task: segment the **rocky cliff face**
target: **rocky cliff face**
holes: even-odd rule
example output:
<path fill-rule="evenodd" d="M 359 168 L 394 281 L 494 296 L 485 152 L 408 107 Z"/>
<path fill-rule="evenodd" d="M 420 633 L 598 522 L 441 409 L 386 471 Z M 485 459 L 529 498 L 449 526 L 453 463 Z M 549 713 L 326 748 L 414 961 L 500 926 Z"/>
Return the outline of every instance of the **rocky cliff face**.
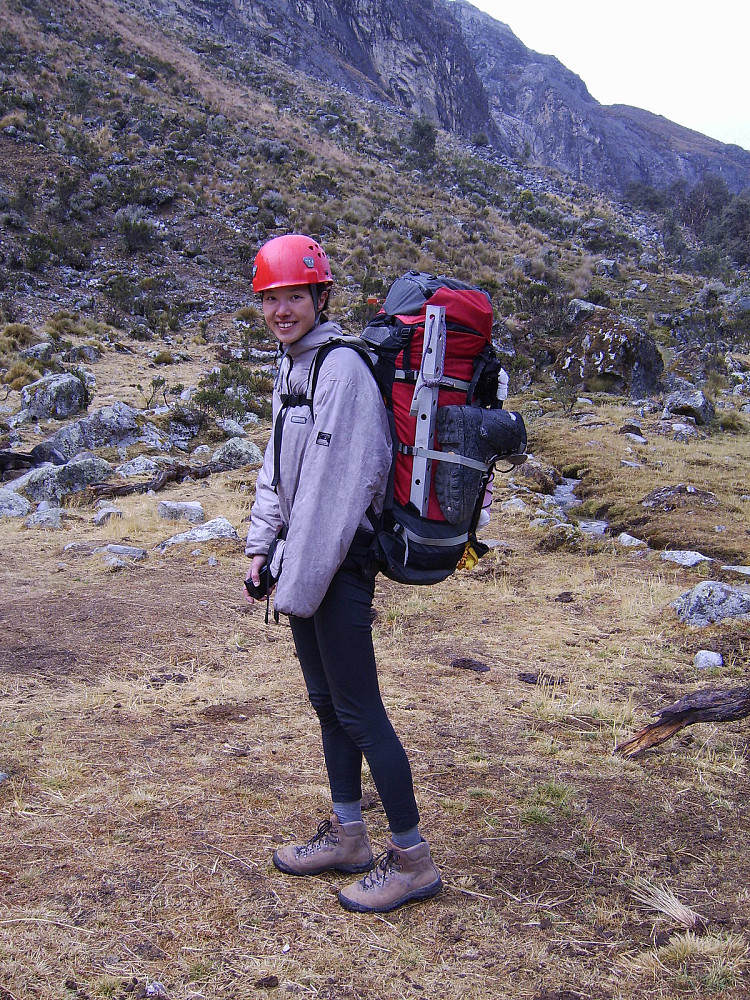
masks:
<path fill-rule="evenodd" d="M 633 180 L 664 188 L 681 176 L 691 185 L 709 171 L 723 177 L 731 189 L 738 191 L 750 183 L 750 153 L 701 135 L 648 112 L 627 106 L 602 106 L 589 93 L 583 81 L 553 57 L 541 55 L 526 48 L 506 26 L 461 0 L 447 3 L 461 32 L 488 97 L 492 119 L 507 143 L 539 164 L 554 167 L 597 188 L 620 190 Z"/>
<path fill-rule="evenodd" d="M 217 36 L 264 53 L 305 74 L 343 88 L 365 98 L 386 101 L 411 113 L 428 115 L 445 128 L 467 137 L 483 131 L 497 152 L 555 168 L 590 185 L 610 191 L 622 190 L 632 180 L 663 187 L 680 177 L 692 184 L 708 171 L 722 176 L 734 192 L 750 185 L 750 153 L 735 146 L 727 146 L 641 110 L 622 106 L 604 107 L 592 98 L 583 81 L 554 58 L 529 51 L 507 26 L 460 0 L 178 0 L 173 6 L 161 5 L 160 16 L 169 9 Z M 135 0 L 142 8 L 150 0 Z"/>

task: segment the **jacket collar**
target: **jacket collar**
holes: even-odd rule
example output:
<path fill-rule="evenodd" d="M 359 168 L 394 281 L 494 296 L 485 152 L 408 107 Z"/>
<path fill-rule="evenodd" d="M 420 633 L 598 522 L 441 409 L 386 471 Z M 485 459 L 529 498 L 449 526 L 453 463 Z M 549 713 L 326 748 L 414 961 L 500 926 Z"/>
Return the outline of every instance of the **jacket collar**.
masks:
<path fill-rule="evenodd" d="M 296 362 L 309 352 L 313 352 L 333 337 L 341 336 L 343 331 L 338 324 L 329 321 L 325 321 L 318 324 L 302 337 L 287 347 L 284 353 L 290 357 L 292 361 Z"/>

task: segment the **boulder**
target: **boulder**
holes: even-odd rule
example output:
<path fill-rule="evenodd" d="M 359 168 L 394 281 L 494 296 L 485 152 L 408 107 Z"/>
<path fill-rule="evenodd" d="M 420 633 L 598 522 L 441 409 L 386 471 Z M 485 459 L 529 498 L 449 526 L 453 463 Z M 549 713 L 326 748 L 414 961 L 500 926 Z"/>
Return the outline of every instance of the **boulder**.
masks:
<path fill-rule="evenodd" d="M 65 508 L 57 507 L 48 507 L 35 511 L 25 522 L 26 527 L 34 527 L 55 530 L 63 528 L 63 521 L 66 515 Z"/>
<path fill-rule="evenodd" d="M 215 540 L 227 539 L 239 541 L 239 536 L 230 522 L 225 517 L 218 517 L 198 527 L 171 537 L 158 544 L 156 548 L 161 552 L 176 544 L 189 543 L 200 543 Z"/>
<path fill-rule="evenodd" d="M 692 567 L 706 561 L 713 561 L 711 558 L 693 550 L 668 550 L 662 552 L 660 557 L 662 561 L 668 561 L 673 562 L 684 567 Z"/>
<path fill-rule="evenodd" d="M 62 428 L 48 439 L 47 444 L 59 450 L 68 460 L 86 449 L 132 444 L 139 440 L 140 432 L 136 410 L 122 402 L 115 402 L 74 423 Z"/>
<path fill-rule="evenodd" d="M 0 517 L 25 517 L 29 512 L 31 508 L 30 502 L 15 492 L 4 488 L 0 488 Z"/>
<path fill-rule="evenodd" d="M 249 465 L 261 464 L 263 460 L 263 455 L 258 446 L 244 438 L 232 437 L 213 452 L 212 462 L 224 464 L 234 469 Z"/>
<path fill-rule="evenodd" d="M 205 522 L 205 514 L 200 502 L 178 501 L 165 501 L 158 502 L 157 514 L 161 518 L 175 520 L 186 520 L 191 523 L 197 524 Z"/>
<path fill-rule="evenodd" d="M 575 337 L 565 345 L 556 362 L 554 372 L 559 380 L 566 379 L 573 383 L 635 397 L 644 397 L 658 389 L 664 363 L 655 341 L 635 320 L 617 315 L 609 310 L 601 309 L 578 318 Z"/>
<path fill-rule="evenodd" d="M 680 620 L 686 624 L 699 627 L 705 627 L 719 621 L 732 618 L 746 619 L 750 617 L 750 592 L 715 581 L 705 581 L 682 595 L 670 605 L 676 612 Z"/>
<path fill-rule="evenodd" d="M 664 407 L 667 415 L 676 414 L 692 417 L 698 425 L 708 425 L 715 415 L 715 408 L 711 402 L 700 389 L 673 392 L 665 400 Z"/>
<path fill-rule="evenodd" d="M 48 418 L 63 419 L 85 409 L 87 401 L 87 390 L 83 380 L 67 372 L 44 377 L 24 387 L 21 391 L 21 400 L 22 408 L 35 418 Z"/>
<path fill-rule="evenodd" d="M 48 466 L 33 470 L 24 483 L 24 492 L 34 501 L 49 500 L 60 501 L 64 496 L 84 490 L 91 484 L 106 480 L 112 474 L 111 466 L 105 460 L 92 456 L 72 460 L 63 466 Z"/>
<path fill-rule="evenodd" d="M 117 475 L 123 478 L 130 478 L 144 475 L 155 476 L 159 471 L 159 466 L 151 459 L 142 455 L 134 458 L 116 467 L 115 471 Z"/>
<path fill-rule="evenodd" d="M 597 311 L 601 312 L 605 311 L 603 307 L 590 302 L 586 300 L 576 298 L 570 301 L 567 307 L 565 315 L 568 323 L 574 324 L 584 317 L 589 316 Z"/>

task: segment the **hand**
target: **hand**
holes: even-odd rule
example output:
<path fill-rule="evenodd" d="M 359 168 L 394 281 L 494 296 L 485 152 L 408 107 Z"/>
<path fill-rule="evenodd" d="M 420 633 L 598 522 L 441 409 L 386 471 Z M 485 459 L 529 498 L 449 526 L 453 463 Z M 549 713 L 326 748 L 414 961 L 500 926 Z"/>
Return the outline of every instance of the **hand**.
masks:
<path fill-rule="evenodd" d="M 260 583 L 260 571 L 266 562 L 266 555 L 256 555 L 252 557 L 250 567 L 244 579 L 249 580 L 257 587 Z M 243 587 L 244 596 L 248 603 L 252 605 L 256 603 L 255 599 L 250 596 L 246 588 Z"/>

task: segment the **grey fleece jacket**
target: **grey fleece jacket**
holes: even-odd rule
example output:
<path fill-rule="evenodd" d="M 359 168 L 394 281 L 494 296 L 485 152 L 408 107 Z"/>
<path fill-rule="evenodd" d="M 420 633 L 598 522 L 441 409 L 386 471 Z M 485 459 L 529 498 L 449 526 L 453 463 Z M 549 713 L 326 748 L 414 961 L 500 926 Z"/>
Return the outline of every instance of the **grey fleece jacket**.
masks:
<path fill-rule="evenodd" d="M 384 403 L 366 362 L 353 350 L 342 347 L 330 351 L 320 367 L 312 414 L 307 406 L 282 408 L 280 394 L 306 393 L 311 365 L 318 347 L 343 333 L 338 325 L 326 321 L 286 348 L 276 380 L 273 398 L 274 432 L 279 420 L 284 420 L 276 491 L 271 485 L 274 477 L 274 433 L 268 443 L 258 479 L 245 550 L 247 556 L 264 555 L 283 524 L 288 526 L 281 571 L 274 598 L 275 610 L 304 618 L 313 616 L 346 555 L 358 527 L 371 528 L 365 513 L 371 503 L 378 514 L 382 509 L 392 457 L 391 440 Z"/>

